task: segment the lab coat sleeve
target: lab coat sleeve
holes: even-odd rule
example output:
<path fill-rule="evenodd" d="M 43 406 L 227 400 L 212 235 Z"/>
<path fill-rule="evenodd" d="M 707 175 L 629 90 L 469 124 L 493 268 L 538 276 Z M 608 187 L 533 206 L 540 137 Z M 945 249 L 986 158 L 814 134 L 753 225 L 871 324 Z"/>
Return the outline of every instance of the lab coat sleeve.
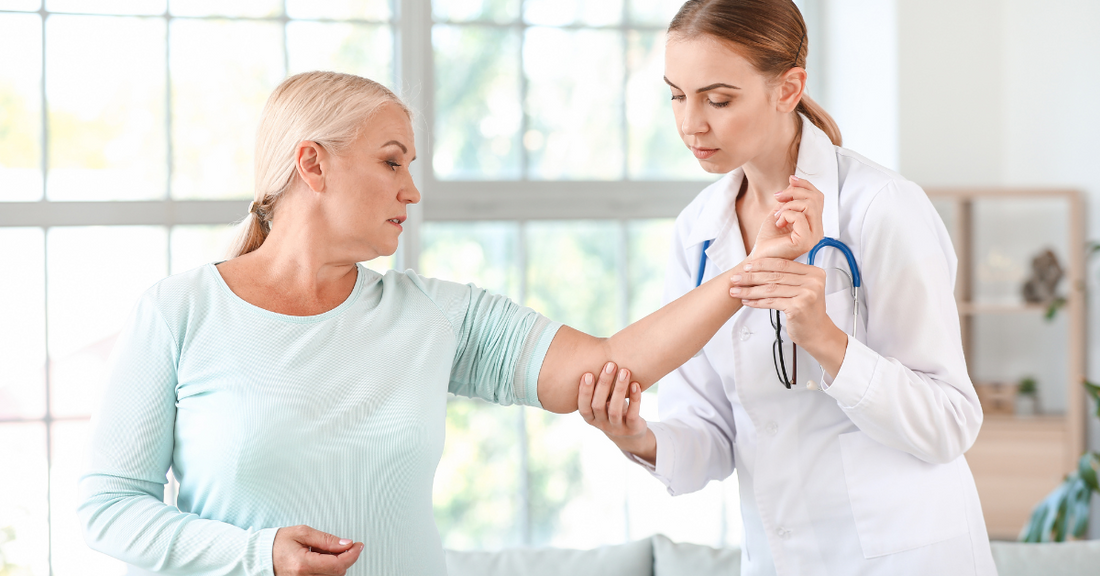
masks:
<path fill-rule="evenodd" d="M 735 431 L 732 407 L 725 393 L 720 376 L 712 367 L 704 354 L 700 353 L 659 381 L 658 396 L 660 421 L 648 423 L 657 440 L 657 454 L 655 467 L 632 455 L 627 456 L 646 468 L 667 487 L 670 494 L 677 495 L 697 491 L 705 487 L 710 480 L 723 480 L 734 471 L 733 446 Z M 696 271 L 688 260 L 682 242 L 684 222 L 678 221 L 666 278 L 663 305 L 694 289 Z"/>
<path fill-rule="evenodd" d="M 957 260 L 946 229 L 923 191 L 911 183 L 891 183 L 878 192 L 867 210 L 861 233 L 861 271 L 867 312 L 865 343 L 849 336 L 845 357 L 836 377 L 826 390 L 861 430 L 880 443 L 902 450 L 930 463 L 947 463 L 959 457 L 974 443 L 984 416 L 967 370 L 962 347 L 958 313 L 953 294 Z"/>
<path fill-rule="evenodd" d="M 140 568 L 168 574 L 273 575 L 272 546 L 277 528 L 256 529 L 243 528 L 185 513 L 163 502 L 164 487 L 173 454 L 178 351 L 176 341 L 153 301 L 146 295 L 136 308 L 117 341 L 111 362 L 103 403 L 93 422 L 90 444 L 86 452 L 85 473 L 80 477 L 78 515 L 86 543 L 93 549 Z"/>

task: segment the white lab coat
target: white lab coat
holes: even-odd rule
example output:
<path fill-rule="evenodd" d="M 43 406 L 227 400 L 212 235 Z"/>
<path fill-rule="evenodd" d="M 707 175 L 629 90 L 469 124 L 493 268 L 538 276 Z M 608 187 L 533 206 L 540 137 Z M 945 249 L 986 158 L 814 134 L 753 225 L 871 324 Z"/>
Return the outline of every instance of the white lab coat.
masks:
<path fill-rule="evenodd" d="M 963 454 L 977 437 L 983 414 L 965 366 L 953 289 L 957 260 L 945 227 L 920 187 L 854 153 L 833 145 L 822 131 L 804 118 L 796 175 L 811 181 L 824 195 L 824 235 L 842 240 L 853 252 L 862 274 L 860 324 L 852 338 L 853 311 L 848 280 L 831 268 L 849 269 L 839 251 L 827 247 L 818 254 L 816 265 L 827 268 L 826 311 L 835 324 L 850 335 L 843 364 L 835 379 L 824 377 L 824 391 L 807 389 L 806 380 L 821 380 L 821 366 L 799 348 L 797 388 L 788 391 L 778 380 L 771 357 L 774 334 L 767 310 L 742 308 L 697 355 L 659 383 L 659 422 L 649 423 L 657 439 L 657 466 L 644 465 L 676 495 L 696 491 L 737 471 L 744 526 L 742 575 L 996 575 L 974 480 Z M 703 241 L 713 238 L 703 280 L 723 274 L 746 257 L 733 202 L 744 175 L 739 168 L 702 191 L 677 219 L 664 299 L 669 302 L 695 287 Z"/>

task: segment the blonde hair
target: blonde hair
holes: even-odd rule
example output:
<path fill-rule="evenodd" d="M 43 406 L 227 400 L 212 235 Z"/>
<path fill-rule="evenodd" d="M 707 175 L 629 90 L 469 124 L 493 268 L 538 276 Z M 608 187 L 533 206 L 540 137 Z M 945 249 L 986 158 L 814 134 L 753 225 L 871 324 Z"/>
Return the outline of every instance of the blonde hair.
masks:
<path fill-rule="evenodd" d="M 351 74 L 317 71 L 298 74 L 287 78 L 273 91 L 264 108 L 258 129 L 255 153 L 255 191 L 249 214 L 240 222 L 237 237 L 229 253 L 230 259 L 258 249 L 267 237 L 280 198 L 291 186 L 297 177 L 295 156 L 298 144 L 303 141 L 311 141 L 337 155 L 356 140 L 369 119 L 386 103 L 396 104 L 412 118 L 411 110 L 390 90 L 377 82 Z"/>

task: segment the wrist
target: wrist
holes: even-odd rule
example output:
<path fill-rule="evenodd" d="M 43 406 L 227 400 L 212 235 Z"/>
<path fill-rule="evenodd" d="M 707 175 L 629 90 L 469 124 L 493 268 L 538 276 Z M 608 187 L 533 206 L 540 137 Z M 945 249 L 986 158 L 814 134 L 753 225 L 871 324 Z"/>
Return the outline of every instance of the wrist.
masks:
<path fill-rule="evenodd" d="M 620 450 L 634 455 L 652 464 L 655 464 L 656 458 L 656 438 L 653 432 L 647 427 L 644 432 L 637 435 L 629 436 L 622 436 L 611 438 L 613 442 Z"/>
<path fill-rule="evenodd" d="M 820 333 L 818 338 L 800 345 L 804 349 L 815 359 L 830 376 L 835 378 L 843 363 L 848 342 L 848 335 L 831 322 L 826 322 L 828 328 Z"/>

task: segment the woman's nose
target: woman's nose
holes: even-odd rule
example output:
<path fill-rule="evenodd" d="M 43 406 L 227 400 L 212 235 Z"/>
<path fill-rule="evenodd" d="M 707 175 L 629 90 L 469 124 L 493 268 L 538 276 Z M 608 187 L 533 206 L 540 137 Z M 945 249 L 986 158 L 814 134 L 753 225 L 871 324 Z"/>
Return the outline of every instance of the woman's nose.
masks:
<path fill-rule="evenodd" d="M 407 203 L 414 204 L 418 203 L 421 199 L 421 194 L 410 176 L 406 186 L 403 187 L 399 196 L 399 200 Z"/>
<path fill-rule="evenodd" d="M 681 119 L 681 124 L 680 129 L 683 134 L 688 135 L 701 133 L 707 131 L 707 123 L 702 113 L 693 106 L 685 106 Z"/>

